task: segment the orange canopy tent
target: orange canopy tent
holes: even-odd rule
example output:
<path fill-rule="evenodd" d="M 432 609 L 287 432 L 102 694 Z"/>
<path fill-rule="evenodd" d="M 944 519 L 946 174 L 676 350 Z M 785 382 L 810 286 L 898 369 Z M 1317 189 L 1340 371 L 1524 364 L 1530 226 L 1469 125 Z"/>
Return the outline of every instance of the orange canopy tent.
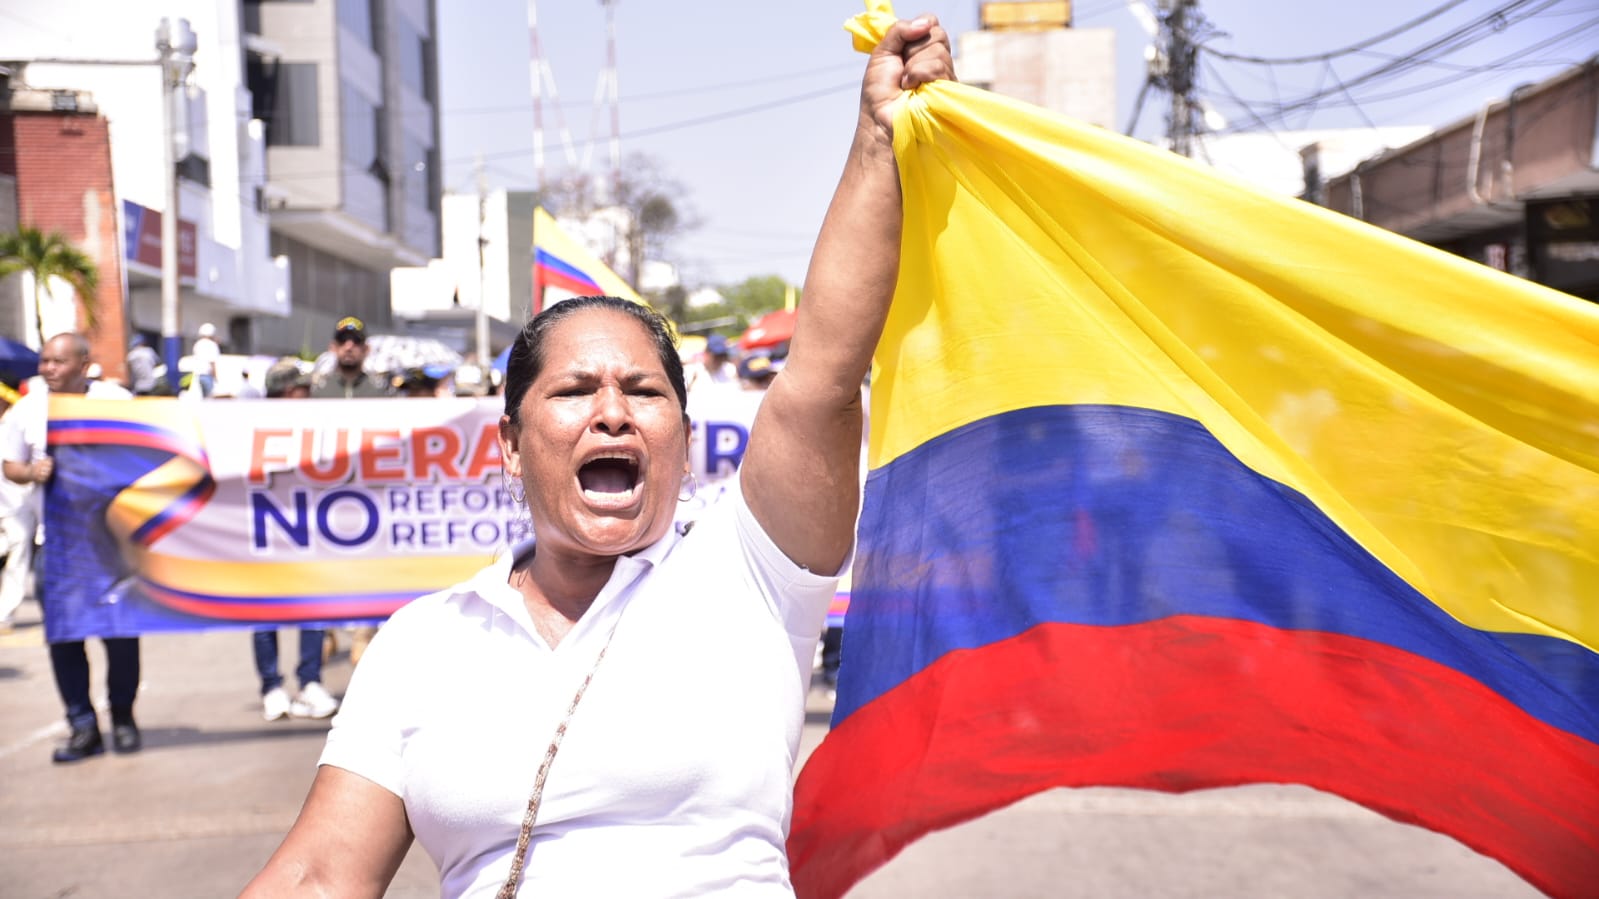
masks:
<path fill-rule="evenodd" d="M 752 323 L 739 339 L 738 343 L 741 350 L 746 351 L 774 346 L 790 340 L 794 333 L 796 311 L 783 309 L 768 313 Z"/>

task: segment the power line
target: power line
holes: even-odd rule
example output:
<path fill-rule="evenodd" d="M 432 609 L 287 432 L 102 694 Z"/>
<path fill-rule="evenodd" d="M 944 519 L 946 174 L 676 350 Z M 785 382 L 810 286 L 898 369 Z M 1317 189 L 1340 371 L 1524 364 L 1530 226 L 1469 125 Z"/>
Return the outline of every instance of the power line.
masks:
<path fill-rule="evenodd" d="M 1272 136 L 1285 149 L 1297 153 L 1297 148 L 1289 147 L 1282 139 L 1278 132 L 1267 123 L 1246 103 L 1237 96 L 1213 65 L 1206 61 L 1204 65 L 1207 72 L 1221 87 L 1226 96 L 1230 99 L 1240 108 L 1264 131 Z"/>
<path fill-rule="evenodd" d="M 1368 105 L 1413 96 L 1439 87 L 1458 86 L 1463 78 L 1500 71 L 1517 67 L 1509 64 L 1528 54 L 1554 47 L 1581 37 L 1587 31 L 1599 26 L 1599 16 L 1571 31 L 1551 37 L 1515 51 L 1498 59 L 1477 66 L 1462 68 L 1448 77 L 1407 88 L 1365 98 L 1364 102 Z M 1341 102 L 1332 102 L 1334 106 L 1351 105 Z M 1539 66 L 1549 64 L 1540 61 Z"/>
<path fill-rule="evenodd" d="M 858 79 L 778 100 L 765 102 L 758 104 L 647 128 L 627 133 L 624 137 L 635 138 L 725 120 L 767 110 L 779 106 L 792 104 L 855 89 L 860 85 Z"/>
<path fill-rule="evenodd" d="M 1428 22 L 1451 9 L 1463 4 L 1467 0 L 1449 0 L 1449 1 L 1418 17 L 1384 32 L 1339 49 L 1322 53 L 1302 56 L 1273 58 L 1230 53 L 1209 47 L 1203 49 L 1219 58 L 1231 61 L 1270 65 L 1290 65 L 1326 61 L 1354 53 L 1382 42 Z"/>
<path fill-rule="evenodd" d="M 727 110 L 716 113 L 626 132 L 620 135 L 621 139 L 628 140 L 722 121 L 814 99 L 856 88 L 859 83 L 853 80 L 846 83 L 755 105 Z M 503 159 L 527 154 L 530 149 L 517 149 L 484 154 L 484 159 Z M 455 164 L 471 160 L 449 159 L 444 164 Z"/>
<path fill-rule="evenodd" d="M 1333 78 L 1335 83 L 1365 124 L 1374 131 L 1379 130 L 1377 126 L 1367 114 L 1342 80 L 1338 78 L 1336 71 L 1329 63 L 1328 69 L 1329 73 Z"/>
<path fill-rule="evenodd" d="M 857 88 L 858 81 L 853 80 L 818 90 L 767 101 L 757 105 L 736 108 L 692 118 L 674 121 L 622 133 L 619 138 L 627 140 L 724 121 L 786 106 Z M 336 170 L 304 171 L 289 174 L 271 175 L 266 179 L 268 183 L 293 181 L 331 177 L 347 172 L 349 167 L 342 167 Z M 533 151 L 531 147 L 484 153 L 485 161 L 508 159 L 528 155 Z M 475 156 L 440 158 L 440 165 L 446 166 L 470 163 L 475 160 Z M 504 168 L 492 167 L 501 172 L 507 172 Z"/>
<path fill-rule="evenodd" d="M 707 94 L 765 84 L 810 77 L 815 75 L 836 72 L 846 68 L 854 71 L 860 68 L 858 63 L 851 62 L 812 69 L 751 79 L 621 96 L 618 101 L 625 104 Z M 526 103 L 474 107 L 455 107 L 442 110 L 445 115 L 460 115 L 496 114 L 510 112 L 527 112 L 531 107 Z M 589 106 L 589 102 L 573 100 L 551 105 L 567 107 Z"/>
<path fill-rule="evenodd" d="M 1525 20 L 1563 0 L 1547 0 L 1532 9 L 1514 14 L 1533 0 L 1513 0 L 1490 12 L 1426 43 L 1397 60 L 1377 66 L 1353 78 L 1340 81 L 1337 89 L 1318 89 L 1310 95 L 1276 105 L 1275 109 L 1263 114 L 1263 119 L 1280 120 L 1293 112 L 1308 108 L 1313 109 L 1323 102 L 1358 86 L 1405 73 L 1462 49 L 1487 36 L 1481 31 L 1485 27 L 1495 32 Z"/>
<path fill-rule="evenodd" d="M 1359 101 L 1369 105 L 1415 96 L 1440 87 L 1458 87 L 1464 78 L 1501 71 L 1517 67 L 1510 64 L 1527 55 L 1581 38 L 1583 34 L 1599 25 L 1599 16 L 1571 31 L 1551 37 L 1519 49 L 1492 61 L 1475 66 L 1461 68 L 1446 77 L 1382 94 L 1368 96 Z M 1329 96 L 1327 105 L 1335 107 L 1357 105 L 1356 99 L 1352 95 L 1345 100 L 1338 100 Z M 1538 66 L 1549 64 L 1541 61 Z"/>

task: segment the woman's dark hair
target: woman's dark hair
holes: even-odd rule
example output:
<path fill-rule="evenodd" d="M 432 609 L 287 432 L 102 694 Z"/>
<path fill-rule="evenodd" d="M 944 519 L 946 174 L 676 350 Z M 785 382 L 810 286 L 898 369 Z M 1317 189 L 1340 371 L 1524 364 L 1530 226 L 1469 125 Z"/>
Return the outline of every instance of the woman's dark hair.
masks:
<path fill-rule="evenodd" d="M 585 296 L 562 301 L 543 310 L 524 327 L 513 343 L 507 364 L 505 379 L 505 413 L 513 425 L 520 426 L 519 409 L 524 396 L 545 365 L 545 341 L 556 325 L 574 314 L 593 309 L 613 311 L 630 317 L 644 327 L 652 341 L 682 409 L 686 415 L 686 382 L 671 324 L 664 316 L 646 306 L 613 296 Z"/>

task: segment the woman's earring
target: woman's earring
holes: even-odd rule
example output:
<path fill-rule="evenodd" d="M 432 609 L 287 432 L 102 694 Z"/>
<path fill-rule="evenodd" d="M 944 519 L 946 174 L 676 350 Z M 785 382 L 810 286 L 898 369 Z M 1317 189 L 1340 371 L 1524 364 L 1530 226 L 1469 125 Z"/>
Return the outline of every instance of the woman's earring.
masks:
<path fill-rule="evenodd" d="M 518 478 L 511 477 L 506 470 L 502 468 L 502 481 L 507 491 L 516 505 L 520 506 L 525 505 L 525 488 Z"/>
<path fill-rule="evenodd" d="M 696 496 L 698 487 L 697 479 L 693 473 L 689 472 L 684 477 L 683 486 L 680 487 L 680 494 L 679 499 L 682 503 L 691 500 Z M 685 491 L 687 495 L 683 495 Z"/>

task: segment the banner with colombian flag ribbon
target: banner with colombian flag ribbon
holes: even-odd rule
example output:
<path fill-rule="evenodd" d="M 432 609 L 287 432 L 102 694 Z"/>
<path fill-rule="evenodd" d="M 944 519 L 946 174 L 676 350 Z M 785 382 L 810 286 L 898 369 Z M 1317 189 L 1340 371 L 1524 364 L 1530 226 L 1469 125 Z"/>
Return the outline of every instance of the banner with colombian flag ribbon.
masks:
<path fill-rule="evenodd" d="M 526 532 L 528 519 L 503 482 L 497 434 L 501 399 L 228 400 L 196 402 L 159 398 L 108 400 L 55 394 L 50 397 L 49 447 L 56 471 L 46 488 L 41 591 L 47 640 L 54 642 L 93 636 L 130 636 L 148 632 L 381 619 L 411 599 L 464 580 Z M 737 471 L 761 394 L 735 391 L 699 393 L 691 403 L 693 468 L 706 494 L 679 505 L 680 520 L 692 520 L 717 493 L 711 485 Z"/>
<path fill-rule="evenodd" d="M 173 399 L 101 400 L 55 395 L 50 398 L 49 446 L 57 464 L 46 494 L 42 597 L 49 641 L 216 627 L 380 619 L 411 599 L 464 579 L 520 535 L 519 512 L 501 480 L 495 403 L 466 399 L 183 401 Z M 405 403 L 404 424 L 395 422 L 398 403 Z"/>
<path fill-rule="evenodd" d="M 877 359 L 868 478 L 833 730 L 800 773 L 789 852 L 800 897 L 834 897 L 917 838 L 1053 787 L 1115 785 L 1177 792 L 1257 782 L 1306 784 L 1455 838 L 1555 896 L 1593 895 L 1599 880 L 1599 307 L 1298 201 L 1266 194 L 1164 151 L 956 83 L 933 83 L 910 95 L 895 117 L 895 141 L 905 202 L 900 281 Z M 860 46 L 880 39 L 885 21 L 863 17 Z"/>

